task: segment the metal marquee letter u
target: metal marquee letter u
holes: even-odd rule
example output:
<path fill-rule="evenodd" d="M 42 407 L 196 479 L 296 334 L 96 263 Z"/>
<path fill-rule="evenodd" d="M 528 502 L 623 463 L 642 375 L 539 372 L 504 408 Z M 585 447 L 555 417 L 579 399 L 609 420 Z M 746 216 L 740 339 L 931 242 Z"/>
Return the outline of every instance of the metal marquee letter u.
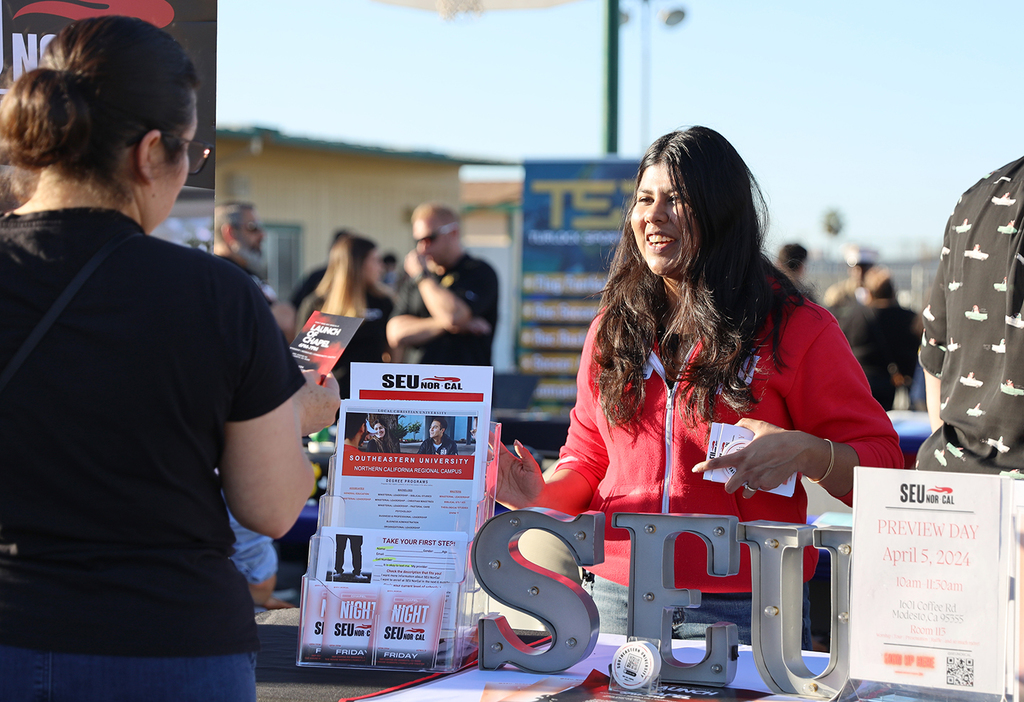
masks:
<path fill-rule="evenodd" d="M 830 700 L 841 690 L 848 676 L 849 648 L 848 621 L 849 617 L 850 529 L 843 527 L 816 528 L 811 526 L 758 521 L 740 524 L 740 539 L 750 547 L 752 582 L 752 610 L 751 633 L 755 663 L 766 685 L 775 693 Z M 803 552 L 809 546 L 829 549 L 831 557 L 832 634 L 830 659 L 824 671 L 817 676 L 808 669 L 802 657 L 801 644 L 803 600 Z"/>

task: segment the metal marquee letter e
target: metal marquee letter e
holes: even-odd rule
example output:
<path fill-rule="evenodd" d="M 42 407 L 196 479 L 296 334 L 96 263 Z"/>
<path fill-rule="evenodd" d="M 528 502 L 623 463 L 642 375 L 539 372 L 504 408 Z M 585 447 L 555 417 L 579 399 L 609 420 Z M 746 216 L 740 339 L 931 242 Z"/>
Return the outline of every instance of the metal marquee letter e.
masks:
<path fill-rule="evenodd" d="M 472 549 L 472 567 L 481 586 L 493 599 L 539 619 L 551 633 L 552 643 L 548 649 L 540 652 L 528 646 L 513 632 L 504 616 L 481 618 L 478 625 L 479 650 L 478 667 L 485 670 L 494 670 L 507 663 L 532 673 L 549 673 L 565 670 L 591 654 L 596 646 L 599 633 L 599 615 L 593 599 L 577 583 L 527 560 L 519 551 L 518 544 L 521 534 L 530 529 L 541 529 L 558 537 L 569 549 L 579 566 L 596 565 L 604 560 L 605 515 L 600 512 L 587 512 L 574 518 L 553 510 L 531 508 L 504 513 L 491 518 L 477 533 Z"/>
<path fill-rule="evenodd" d="M 669 515 L 616 513 L 613 517 L 614 526 L 630 530 L 631 550 L 627 635 L 659 641 L 663 663 L 661 677 L 663 681 L 725 687 L 736 677 L 738 656 L 738 633 L 735 623 L 720 622 L 707 628 L 705 658 L 697 664 L 683 664 L 672 654 L 672 614 L 675 607 L 697 607 L 700 603 L 700 590 L 675 589 L 675 540 L 678 535 L 685 532 L 696 534 L 706 543 L 708 549 L 707 572 L 715 577 L 738 574 L 740 561 L 740 546 L 737 540 L 738 519 L 734 516 L 687 514 Z"/>

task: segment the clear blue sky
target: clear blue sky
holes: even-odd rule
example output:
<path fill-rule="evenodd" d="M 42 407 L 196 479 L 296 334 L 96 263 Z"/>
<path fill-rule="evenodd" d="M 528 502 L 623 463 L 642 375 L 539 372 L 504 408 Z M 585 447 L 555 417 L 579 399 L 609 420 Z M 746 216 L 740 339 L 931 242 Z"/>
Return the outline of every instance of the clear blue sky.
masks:
<path fill-rule="evenodd" d="M 768 197 L 772 222 L 770 245 L 797 240 L 836 259 L 839 242 L 871 244 L 893 259 L 937 250 L 947 218 L 959 194 L 989 171 L 1023 155 L 1024 92 L 1020 80 L 1024 2 L 881 1 L 651 0 L 652 9 L 684 6 L 688 18 L 672 29 L 651 22 L 651 138 L 681 126 L 703 124 L 722 132 L 744 157 Z M 446 22 L 433 13 L 363 0 L 305 0 L 299 4 L 258 0 L 222 0 L 219 4 L 218 125 L 267 125 L 289 134 L 371 145 L 511 160 L 602 156 L 603 47 L 600 0 L 581 0 L 549 9 L 493 12 Z M 639 0 L 620 0 L 621 8 L 635 17 L 620 29 L 620 156 L 640 156 Z M 838 241 L 822 234 L 821 220 L 829 207 L 841 210 L 847 226 Z"/>

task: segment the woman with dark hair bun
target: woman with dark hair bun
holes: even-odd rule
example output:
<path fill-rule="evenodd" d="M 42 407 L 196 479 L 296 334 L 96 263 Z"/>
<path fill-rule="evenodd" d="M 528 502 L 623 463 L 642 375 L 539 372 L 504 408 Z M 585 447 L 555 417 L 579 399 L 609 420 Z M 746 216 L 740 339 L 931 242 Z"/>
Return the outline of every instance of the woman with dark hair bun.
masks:
<path fill-rule="evenodd" d="M 15 170 L 20 205 L 0 220 L 0 492 L 0 700 L 255 700 L 254 653 L 259 647 L 247 583 L 229 559 L 234 540 L 224 502 L 243 526 L 277 538 L 290 528 L 313 488 L 313 471 L 302 451 L 301 437 L 332 423 L 340 402 L 335 381 L 299 372 L 260 292 L 237 267 L 207 254 L 145 236 L 167 217 L 187 176 L 200 170 L 213 147 L 196 141 L 195 70 L 187 55 L 169 35 L 140 19 L 109 17 L 74 22 L 54 37 L 38 69 L 22 75 L 0 103 L 0 150 Z"/>
<path fill-rule="evenodd" d="M 588 579 L 600 612 L 603 632 L 625 633 L 630 550 L 628 531 L 611 527 L 613 513 L 704 513 L 734 515 L 741 521 L 766 520 L 805 523 L 807 495 L 798 480 L 792 498 L 770 493 L 796 472 L 851 505 L 854 465 L 904 467 L 897 436 L 881 407 L 873 400 L 863 374 L 833 316 L 807 300 L 764 254 L 765 208 L 754 178 L 732 145 L 712 129 L 697 127 L 660 137 L 644 155 L 602 300 L 602 309 L 587 335 L 577 381 L 577 401 L 557 469 L 545 479 L 528 451 L 503 452 L 498 499 L 510 507 L 542 506 L 573 514 L 598 509 L 606 514 L 605 562 L 593 567 Z M 742 643 L 750 640 L 750 560 L 745 548 L 737 576 L 713 577 L 705 573 L 706 551 L 699 539 L 683 535 L 676 544 L 676 587 L 702 590 L 701 607 L 676 610 L 674 633 L 681 638 L 704 638 L 705 626 L 723 620 L 738 624 Z M 706 461 L 711 422 L 742 425 L 755 435 L 745 449 Z M 726 466 L 737 469 L 726 484 L 704 480 L 701 473 Z M 813 575 L 817 552 L 809 548 L 804 558 L 805 581 Z M 805 644 L 809 646 L 809 627 L 805 608 Z"/>

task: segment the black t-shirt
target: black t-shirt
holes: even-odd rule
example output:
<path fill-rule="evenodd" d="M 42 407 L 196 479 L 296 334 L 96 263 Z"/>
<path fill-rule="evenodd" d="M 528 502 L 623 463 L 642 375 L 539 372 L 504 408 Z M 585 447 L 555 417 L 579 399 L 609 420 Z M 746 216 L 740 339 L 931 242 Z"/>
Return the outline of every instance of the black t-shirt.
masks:
<path fill-rule="evenodd" d="M 916 314 L 894 303 L 888 306 L 868 306 L 852 303 L 845 307 L 843 316 L 838 317 L 841 328 L 849 341 L 854 355 L 864 371 L 872 390 L 872 394 L 887 411 L 892 409 L 896 389 L 888 365 L 896 364 L 897 371 L 909 380 L 913 378 L 917 363 L 917 357 L 921 336 Z"/>
<path fill-rule="evenodd" d="M 921 337 L 916 314 L 895 304 L 887 306 L 858 306 L 852 309 L 847 319 L 841 321 L 841 327 L 849 340 L 855 356 L 867 375 L 885 374 L 887 378 L 891 375 L 888 368 L 889 364 L 895 363 L 899 372 L 909 379 L 914 374 Z"/>
<path fill-rule="evenodd" d="M 82 209 L 0 217 L 0 367 L 6 364 L 48 307 L 93 253 L 114 236 L 138 232 L 112 253 L 92 275 L 0 395 L 0 644 L 45 650 L 106 655 L 181 656 L 227 655 L 259 649 L 247 584 L 228 558 L 234 541 L 214 468 L 224 448 L 224 422 L 252 419 L 273 410 L 303 386 L 303 379 L 260 293 L 240 269 L 214 256 L 145 236 L 133 221 L 114 211 Z"/>
<path fill-rule="evenodd" d="M 308 296 L 312 295 L 326 273 L 327 268 L 324 266 L 312 271 L 302 279 L 291 295 L 290 302 L 297 310 L 301 307 L 303 302 Z"/>
<path fill-rule="evenodd" d="M 426 364 L 479 365 L 485 366 L 490 365 L 494 329 L 497 323 L 498 295 L 498 281 L 494 270 L 484 261 L 465 255 L 439 279 L 441 287 L 448 289 L 466 302 L 475 317 L 481 317 L 491 324 L 492 332 L 485 335 L 459 334 L 444 333 L 422 346 L 422 357 L 417 361 Z M 409 278 L 405 278 L 400 285 L 395 315 L 411 315 L 422 318 L 430 316 L 415 284 Z"/>

